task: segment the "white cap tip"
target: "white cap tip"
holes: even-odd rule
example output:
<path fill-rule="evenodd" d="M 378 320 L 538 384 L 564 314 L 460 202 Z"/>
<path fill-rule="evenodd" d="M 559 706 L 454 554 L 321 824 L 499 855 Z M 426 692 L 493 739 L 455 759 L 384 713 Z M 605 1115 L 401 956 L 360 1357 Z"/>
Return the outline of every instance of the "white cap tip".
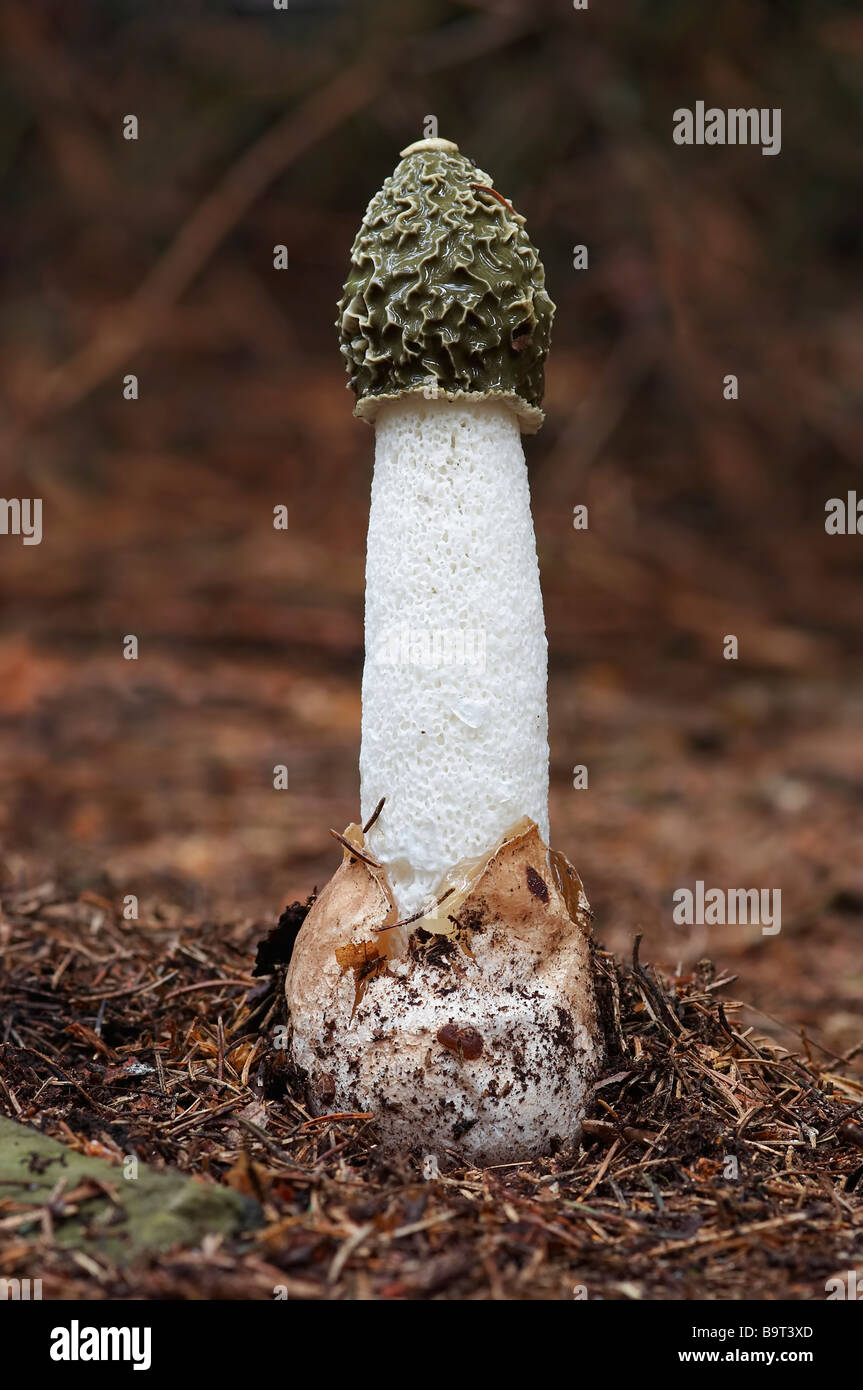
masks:
<path fill-rule="evenodd" d="M 426 150 L 435 150 L 459 154 L 459 148 L 455 143 L 445 139 L 436 137 L 430 137 L 415 142 L 400 151 L 400 158 L 404 158 L 413 153 Z"/>

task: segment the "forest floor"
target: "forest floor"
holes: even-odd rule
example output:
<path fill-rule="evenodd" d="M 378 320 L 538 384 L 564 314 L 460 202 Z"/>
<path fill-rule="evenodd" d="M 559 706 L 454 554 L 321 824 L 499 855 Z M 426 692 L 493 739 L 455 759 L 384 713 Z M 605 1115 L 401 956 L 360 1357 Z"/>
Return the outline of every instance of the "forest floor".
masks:
<path fill-rule="evenodd" d="M 271 1039 L 280 1016 L 282 972 L 254 975 L 255 951 L 286 903 L 324 884 L 339 856 L 326 831 L 352 819 L 357 702 L 352 672 L 293 673 L 249 656 L 193 662 L 167 654 L 150 663 L 147 683 L 118 694 L 115 658 L 66 658 L 7 642 L 1 749 L 9 785 L 0 940 L 0 1112 L 110 1166 L 99 1179 L 59 1179 L 49 1194 L 6 1188 L 0 1199 L 0 1276 L 42 1278 L 45 1297 L 376 1298 L 824 1298 L 827 1278 L 863 1266 L 863 1063 L 859 937 L 863 896 L 855 852 L 863 780 L 849 757 L 857 708 L 842 684 L 749 678 L 741 689 L 696 700 L 655 688 L 634 693 L 599 662 L 578 671 L 579 761 L 591 766 L 591 792 L 573 792 L 558 765 L 551 800 L 557 839 L 583 872 L 595 911 L 610 1057 L 581 1148 L 545 1161 L 424 1176 L 421 1155 L 383 1160 L 367 1117 L 311 1117 Z M 129 1154 L 154 1169 L 177 1170 L 245 1196 L 248 1220 L 165 1252 L 120 1253 L 104 1232 L 122 1233 L 122 1167 Z M 685 860 L 708 886 L 775 882 L 783 888 L 782 932 L 767 937 L 756 927 L 687 928 L 672 922 L 673 865 Z M 571 673 L 554 673 L 551 724 L 563 730 L 574 716 Z M 268 764 L 286 760 L 304 793 L 277 794 L 268 783 Z M 131 891 L 139 898 L 137 921 L 123 915 Z"/>
<path fill-rule="evenodd" d="M 283 1016 L 283 969 L 269 958 L 271 973 L 255 978 L 250 965 L 261 923 L 215 923 L 163 907 L 134 924 L 124 922 L 115 903 L 88 889 L 66 898 L 56 885 L 47 884 L 4 899 L 4 1039 L 0 1052 L 0 1093 L 5 1113 L 68 1146 L 42 1153 L 34 1136 L 22 1174 L 3 1166 L 5 1135 L 0 1130 L 0 1275 L 41 1280 L 46 1298 L 649 1299 L 824 1298 L 827 1280 L 863 1264 L 863 1083 L 850 1055 L 793 1055 L 745 1026 L 729 985 L 706 960 L 674 980 L 600 950 L 596 963 L 610 1055 L 580 1147 L 540 1162 L 514 1162 L 484 1170 L 424 1168 L 422 1155 L 382 1158 L 369 1115 L 311 1116 L 272 1035 Z M 225 1224 L 214 1217 L 180 1239 L 133 1223 L 126 1206 L 130 1155 L 150 1169 L 188 1173 L 247 1198 L 243 1214 Z M 79 1154 L 106 1162 L 80 1173 L 75 1166 Z"/>

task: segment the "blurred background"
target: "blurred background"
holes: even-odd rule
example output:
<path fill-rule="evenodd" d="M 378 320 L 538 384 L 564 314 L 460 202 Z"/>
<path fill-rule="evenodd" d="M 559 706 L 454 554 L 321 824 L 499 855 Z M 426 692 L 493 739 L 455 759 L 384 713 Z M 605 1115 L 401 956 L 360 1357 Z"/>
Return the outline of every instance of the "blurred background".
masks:
<path fill-rule="evenodd" d="M 140 3 L 112 0 L 0 0 L 0 167 L 3 183 L 0 440 L 3 496 L 43 498 L 43 544 L 0 536 L 0 735 L 2 871 L 5 890 L 140 896 L 143 914 L 264 922 L 329 878 L 340 854 L 327 832 L 357 816 L 363 572 L 373 433 L 354 419 L 333 323 L 350 245 L 366 204 L 430 114 L 525 215 L 557 306 L 543 431 L 527 444 L 549 635 L 553 840 L 580 868 L 604 943 L 623 953 L 643 931 L 642 957 L 685 970 L 708 953 L 757 1009 L 748 1020 L 794 1044 L 778 1020 L 804 1026 L 814 1046 L 841 1053 L 859 1039 L 863 994 L 861 537 L 825 535 L 825 500 L 863 487 L 863 328 L 861 324 L 863 17 L 853 0 L 620 0 L 575 12 L 568 0 L 342 3 L 320 0 Z M 751 147 L 679 147 L 671 141 L 673 110 L 696 104 L 782 108 L 782 153 L 772 158 Z M 781 888 L 783 932 L 674 926 L 671 893 L 700 879 L 708 886 Z M 273 765 L 289 766 L 289 791 L 273 790 Z M 139 637 L 139 661 L 122 660 L 124 635 Z M 589 531 L 572 530 L 575 505 L 589 506 Z M 573 765 L 588 766 L 589 790 L 572 789 Z M 739 376 L 739 401 L 722 399 L 726 374 Z M 289 531 L 272 529 L 275 505 L 289 507 Z M 289 270 L 273 270 L 274 245 L 289 247 Z M 739 661 L 722 659 L 727 633 L 739 637 Z M 573 269 L 574 245 L 588 246 L 589 269 Z M 138 375 L 139 400 L 123 399 L 126 374 Z M 139 139 L 122 138 L 127 114 L 138 116 Z"/>

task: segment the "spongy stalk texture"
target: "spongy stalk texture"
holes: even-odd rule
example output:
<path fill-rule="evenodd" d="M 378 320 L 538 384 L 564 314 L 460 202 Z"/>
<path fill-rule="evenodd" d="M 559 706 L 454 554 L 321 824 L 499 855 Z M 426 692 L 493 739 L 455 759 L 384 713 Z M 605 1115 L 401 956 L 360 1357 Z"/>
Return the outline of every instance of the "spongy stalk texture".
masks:
<path fill-rule="evenodd" d="M 386 865 L 397 906 L 405 916 L 423 907 L 447 870 L 466 857 L 487 853 L 520 816 L 532 817 L 548 844 L 547 646 L 526 467 L 517 419 L 501 402 L 433 401 L 411 396 L 384 406 L 377 420 L 366 573 L 365 657 L 360 767 L 362 816 L 366 822 L 382 796 L 387 803 L 367 839 L 369 850 Z"/>

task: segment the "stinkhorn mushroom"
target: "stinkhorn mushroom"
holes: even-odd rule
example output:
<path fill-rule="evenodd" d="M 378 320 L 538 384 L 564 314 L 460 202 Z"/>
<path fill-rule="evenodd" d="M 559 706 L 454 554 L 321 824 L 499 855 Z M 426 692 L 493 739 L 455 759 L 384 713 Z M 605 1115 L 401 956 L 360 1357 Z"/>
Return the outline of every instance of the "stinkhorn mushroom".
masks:
<path fill-rule="evenodd" d="M 354 245 L 338 323 L 358 416 L 375 423 L 376 443 L 368 539 L 361 751 L 361 823 L 345 829 L 342 863 L 309 912 L 295 944 L 286 982 L 293 1061 L 306 1077 L 312 1110 L 372 1112 L 383 1146 L 485 1164 L 543 1155 L 576 1139 L 601 1053 L 592 979 L 589 910 L 579 877 L 564 856 L 548 848 L 547 646 L 522 434 L 538 429 L 553 306 L 545 290 L 543 268 L 518 215 L 485 174 L 445 139 L 425 139 L 403 150 L 401 163 L 370 203 Z"/>

